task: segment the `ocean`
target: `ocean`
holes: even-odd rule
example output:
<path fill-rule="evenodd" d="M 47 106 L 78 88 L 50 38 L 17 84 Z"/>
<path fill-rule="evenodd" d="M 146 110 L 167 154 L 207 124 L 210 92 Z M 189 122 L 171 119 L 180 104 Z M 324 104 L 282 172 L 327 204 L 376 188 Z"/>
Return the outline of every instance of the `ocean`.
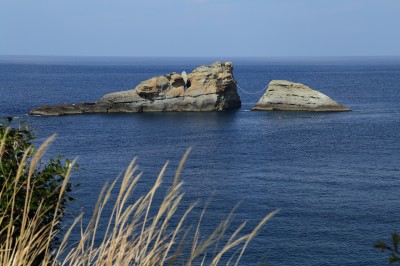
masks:
<path fill-rule="evenodd" d="M 90 213 L 105 182 L 116 178 L 136 156 L 143 175 L 137 195 L 150 187 L 166 161 L 170 162 L 165 178 L 167 184 L 171 181 L 181 157 L 188 148 L 193 147 L 182 175 L 185 195 L 183 207 L 198 201 L 200 207 L 195 209 L 193 215 L 201 214 L 202 206 L 211 200 L 201 227 L 205 236 L 237 205 L 233 227 L 248 219 L 249 228 L 253 227 L 269 212 L 279 209 L 279 213 L 269 221 L 247 249 L 240 265 L 385 265 L 389 256 L 373 248 L 374 241 L 384 239 L 389 242 L 391 233 L 400 229 L 400 57 L 394 57 L 200 58 L 79 57 L 0 56 L 0 117 L 12 116 L 17 120 L 26 121 L 35 132 L 37 145 L 54 133 L 58 135 L 47 156 L 62 155 L 70 159 L 77 157 L 80 168 L 72 174 L 72 182 L 81 184 L 72 191 L 76 201 L 69 203 L 65 223 L 69 223 L 78 212 Z M 148 78 L 172 72 L 191 71 L 199 65 L 210 64 L 218 60 L 228 60 L 234 62 L 234 76 L 241 88 L 251 94 L 238 90 L 243 104 L 240 109 L 222 112 L 108 114 L 97 114 L 51 117 L 28 116 L 29 110 L 44 104 L 92 102 L 106 93 L 130 89 Z M 287 112 L 254 112 L 250 110 L 264 92 L 259 93 L 272 79 L 282 79 L 302 83 L 322 92 L 351 109 L 351 112 L 331 113 Z"/>

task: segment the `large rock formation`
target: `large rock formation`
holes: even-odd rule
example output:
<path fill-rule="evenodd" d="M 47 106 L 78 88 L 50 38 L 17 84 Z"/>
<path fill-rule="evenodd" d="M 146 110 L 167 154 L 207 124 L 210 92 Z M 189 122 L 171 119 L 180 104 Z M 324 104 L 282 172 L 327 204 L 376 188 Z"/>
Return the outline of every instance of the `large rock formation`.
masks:
<path fill-rule="evenodd" d="M 308 111 L 351 111 L 348 108 L 336 102 L 326 95 L 310 88 L 309 87 L 299 83 L 295 83 L 283 80 L 272 80 L 270 83 L 266 92 L 252 109 L 253 110 L 273 110 Z"/>
<path fill-rule="evenodd" d="M 240 98 L 237 92 L 236 83 L 233 76 L 233 64 L 230 62 L 217 62 L 211 65 L 199 67 L 187 76 L 185 72 L 181 74 L 173 73 L 162 76 L 152 78 L 139 84 L 135 89 L 107 94 L 94 102 L 88 103 L 56 105 L 40 107 L 31 111 L 31 115 L 62 115 L 71 114 L 94 113 L 129 112 L 148 112 L 171 111 L 218 111 L 240 107 L 241 103 Z"/>

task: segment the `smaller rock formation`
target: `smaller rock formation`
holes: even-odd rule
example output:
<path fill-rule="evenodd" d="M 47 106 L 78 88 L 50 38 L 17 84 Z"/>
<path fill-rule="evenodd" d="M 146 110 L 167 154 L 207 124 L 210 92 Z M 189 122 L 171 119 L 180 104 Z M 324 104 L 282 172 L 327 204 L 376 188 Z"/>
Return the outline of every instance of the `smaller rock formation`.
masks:
<path fill-rule="evenodd" d="M 277 110 L 300 111 L 316 111 L 320 112 L 325 111 L 329 112 L 344 111 L 350 111 L 350 109 L 336 102 L 326 95 L 318 91 L 312 89 L 307 86 L 300 83 L 295 83 L 283 80 L 274 80 L 269 83 L 268 89 L 258 102 L 251 110 Z"/>
<path fill-rule="evenodd" d="M 141 112 L 184 111 L 218 111 L 236 108 L 241 106 L 240 98 L 237 92 L 237 87 L 233 75 L 233 64 L 230 62 L 217 62 L 211 65 L 198 67 L 193 72 L 188 75 L 184 72 L 180 75 L 174 72 L 169 74 L 152 78 L 142 82 L 134 89 L 106 94 L 95 102 L 72 104 L 42 106 L 31 111 L 31 115 L 60 115 L 90 113 Z"/>

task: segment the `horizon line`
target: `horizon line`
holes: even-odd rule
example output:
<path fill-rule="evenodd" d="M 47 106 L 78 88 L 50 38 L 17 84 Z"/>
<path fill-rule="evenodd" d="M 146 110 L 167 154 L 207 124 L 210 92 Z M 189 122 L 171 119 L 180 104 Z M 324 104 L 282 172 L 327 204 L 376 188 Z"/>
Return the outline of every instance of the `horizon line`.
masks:
<path fill-rule="evenodd" d="M 98 57 L 111 58 L 219 58 L 228 58 L 226 57 L 235 58 L 368 58 L 377 58 L 400 57 L 400 55 L 266 55 L 260 56 L 248 55 L 250 56 L 242 55 L 214 55 L 200 56 L 196 55 L 192 56 L 182 55 L 54 55 L 46 54 L 48 55 L 22 54 L 0 54 L 0 57 L 71 57 L 94 58 Z"/>

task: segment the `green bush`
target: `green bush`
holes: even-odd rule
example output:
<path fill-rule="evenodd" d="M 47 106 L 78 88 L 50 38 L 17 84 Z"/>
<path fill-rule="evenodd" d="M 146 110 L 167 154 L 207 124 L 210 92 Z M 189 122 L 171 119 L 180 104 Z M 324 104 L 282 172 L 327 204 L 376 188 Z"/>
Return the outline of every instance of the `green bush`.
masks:
<path fill-rule="evenodd" d="M 48 164 L 35 162 L 31 167 L 31 161 L 33 160 L 34 148 L 31 141 L 35 138 L 28 126 L 19 123 L 17 127 L 11 127 L 12 119 L 8 119 L 7 123 L 0 123 L 0 193 L 1 197 L 0 208 L 0 244 L 10 237 L 8 229 L 11 223 L 13 230 L 12 237 L 17 240 L 21 232 L 21 227 L 24 215 L 29 219 L 33 219 L 40 207 L 41 209 L 40 222 L 37 228 L 39 230 L 53 221 L 55 217 L 61 217 L 64 213 L 65 203 L 72 199 L 67 195 L 71 190 L 71 185 L 69 182 L 60 196 L 61 186 L 67 173 L 70 162 L 67 159 L 64 164 L 61 157 L 54 159 L 50 159 Z M 59 229 L 59 224 L 56 224 L 55 229 Z M 53 238 L 52 243 L 53 243 L 58 239 Z M 29 206 L 26 206 L 26 202 L 29 202 Z"/>

